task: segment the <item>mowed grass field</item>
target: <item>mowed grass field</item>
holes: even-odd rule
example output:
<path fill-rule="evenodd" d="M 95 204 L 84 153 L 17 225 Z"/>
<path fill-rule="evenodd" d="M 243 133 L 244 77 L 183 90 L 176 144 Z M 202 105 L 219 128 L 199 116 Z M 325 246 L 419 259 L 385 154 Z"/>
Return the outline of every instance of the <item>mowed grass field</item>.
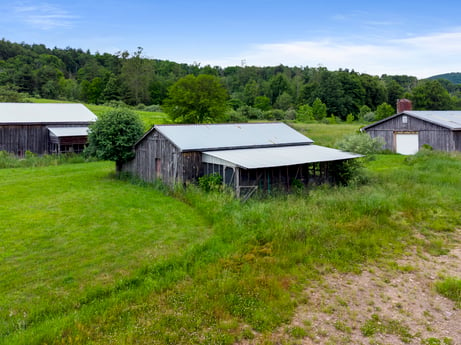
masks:
<path fill-rule="evenodd" d="M 169 119 L 167 114 L 162 112 L 153 112 L 138 110 L 132 110 L 140 116 L 145 125 L 145 130 L 149 129 L 154 125 L 168 123 Z M 98 105 L 86 104 L 89 110 L 90 110 L 97 116 L 98 116 L 114 108 L 108 106 Z"/>
<path fill-rule="evenodd" d="M 435 254 L 449 252 L 452 233 L 461 227 L 461 155 L 424 152 L 413 157 L 380 155 L 365 163 L 365 183 L 346 187 L 325 186 L 291 195 L 275 195 L 242 203 L 227 193 L 206 194 L 192 187 L 184 191 L 162 192 L 149 185 L 114 179 L 114 163 L 98 162 L 34 168 L 0 169 L 0 344 L 230 344 L 267 334 L 290 320 L 296 307 L 304 302 L 300 292 L 313 280 L 318 281 L 329 272 L 358 272 L 375 262 L 394 267 L 396 259 L 404 254 L 410 244 Z M 306 134 L 320 144 L 326 145 L 357 129 L 357 125 L 316 125 L 315 131 L 307 125 Z"/>
<path fill-rule="evenodd" d="M 169 123 L 168 114 L 161 112 L 152 112 L 140 110 L 132 110 L 137 113 L 145 124 L 145 130 L 150 129 L 153 125 L 160 124 Z M 110 106 L 90 104 L 85 104 L 85 106 L 97 116 L 98 116 L 114 108 Z M 72 103 L 72 102 L 56 100 L 49 99 L 29 98 L 28 101 L 35 103 Z"/>
<path fill-rule="evenodd" d="M 344 136 L 352 134 L 358 132 L 360 127 L 364 127 L 364 124 L 352 123 L 343 123 L 331 125 L 332 124 L 312 123 L 308 123 L 294 122 L 290 124 L 293 128 L 310 138 L 314 140 L 315 144 L 330 147 L 335 147 L 336 143 L 344 138 Z"/>
<path fill-rule="evenodd" d="M 114 169 L 113 163 L 97 163 L 77 164 L 28 169 L 0 169 L 0 217 L 1 221 L 0 244 L 0 339 L 11 333 L 25 328 L 29 324 L 39 323 L 51 315 L 60 314 L 86 303 L 96 295 L 116 286 L 142 269 L 167 257 L 185 252 L 191 247 L 209 237 L 211 230 L 205 219 L 186 204 L 152 189 L 143 188 L 114 179 L 111 175 Z"/>

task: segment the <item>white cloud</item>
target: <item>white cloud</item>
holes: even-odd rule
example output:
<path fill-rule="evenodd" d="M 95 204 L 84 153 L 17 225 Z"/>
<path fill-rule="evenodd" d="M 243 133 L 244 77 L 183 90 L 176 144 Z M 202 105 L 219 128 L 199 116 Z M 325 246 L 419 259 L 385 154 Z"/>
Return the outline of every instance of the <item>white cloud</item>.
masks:
<path fill-rule="evenodd" d="M 48 3 L 35 4 L 37 5 L 23 4 L 19 5 L 14 8 L 15 15 L 20 20 L 29 25 L 42 30 L 48 30 L 60 27 L 72 27 L 75 16 L 69 14 L 69 12 Z"/>
<path fill-rule="evenodd" d="M 226 66 L 233 65 L 239 65 L 241 60 L 245 60 L 248 65 L 267 66 L 282 64 L 290 66 L 308 66 L 312 67 L 323 66 L 331 70 L 344 69 L 352 69 L 361 73 L 368 73 L 373 75 L 390 74 L 404 74 L 424 78 L 432 75 L 449 72 L 461 71 L 461 28 L 451 32 L 439 33 L 429 35 L 398 39 L 378 40 L 374 43 L 352 43 L 335 38 L 316 40 L 254 45 L 244 52 L 232 58 L 223 59 L 219 61 L 202 61 L 206 64 Z M 365 42 L 369 38 L 363 37 L 362 42 Z"/>
<path fill-rule="evenodd" d="M 394 41 L 398 44 L 402 44 L 407 45 L 415 49 L 430 49 L 434 53 L 442 53 L 461 54 L 461 28 L 456 31 L 451 32 L 439 33 L 434 34 L 425 36 L 413 37 Z"/>

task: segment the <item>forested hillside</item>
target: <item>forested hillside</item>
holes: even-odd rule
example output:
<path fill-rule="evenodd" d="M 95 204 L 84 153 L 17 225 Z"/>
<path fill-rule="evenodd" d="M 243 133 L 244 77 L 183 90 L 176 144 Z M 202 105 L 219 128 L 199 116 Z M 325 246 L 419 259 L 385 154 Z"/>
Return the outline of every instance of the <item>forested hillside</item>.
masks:
<path fill-rule="evenodd" d="M 433 76 L 427 79 L 433 79 L 437 80 L 444 79 L 454 84 L 461 84 L 461 72 L 453 72 L 451 73 L 447 73 Z"/>
<path fill-rule="evenodd" d="M 86 51 L 74 48 L 49 48 L 41 44 L 14 43 L 2 38 L 0 42 L 0 101 L 21 101 L 23 93 L 35 97 L 100 104 L 119 102 L 138 107 L 151 106 L 151 110 L 159 110 L 167 97 L 169 87 L 186 75 L 210 74 L 216 77 L 224 84 L 229 96 L 228 120 L 262 119 L 275 119 L 322 120 L 326 118 L 343 120 L 364 119 L 370 121 L 393 114 L 396 100 L 403 97 L 411 99 L 415 109 L 461 109 L 461 86 L 445 80 L 419 80 L 415 77 L 403 75 L 395 76 L 386 75 L 378 76 L 358 73 L 352 70 L 330 71 L 323 67 L 288 67 L 283 65 L 267 67 L 244 66 L 226 67 L 182 64 L 170 61 L 145 58 L 142 47 L 131 53 L 124 51 L 111 54 Z"/>

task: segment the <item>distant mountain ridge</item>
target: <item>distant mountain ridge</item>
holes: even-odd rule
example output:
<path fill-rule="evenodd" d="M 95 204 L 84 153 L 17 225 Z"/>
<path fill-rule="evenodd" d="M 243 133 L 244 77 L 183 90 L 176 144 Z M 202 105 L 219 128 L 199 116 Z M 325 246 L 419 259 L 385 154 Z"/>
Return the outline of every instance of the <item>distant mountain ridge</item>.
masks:
<path fill-rule="evenodd" d="M 452 73 L 448 73 L 432 76 L 426 79 L 444 79 L 448 80 L 453 83 L 457 84 L 461 84 L 461 72 L 450 72 Z"/>

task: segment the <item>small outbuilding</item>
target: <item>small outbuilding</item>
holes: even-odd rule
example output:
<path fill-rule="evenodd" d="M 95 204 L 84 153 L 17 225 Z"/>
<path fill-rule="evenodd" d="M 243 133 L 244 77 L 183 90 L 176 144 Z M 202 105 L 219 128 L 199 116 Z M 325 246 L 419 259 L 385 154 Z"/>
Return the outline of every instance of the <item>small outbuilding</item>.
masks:
<path fill-rule="evenodd" d="M 39 154 L 65 153 L 70 152 L 78 153 L 82 152 L 87 142 L 88 132 L 88 126 L 96 121 L 96 115 L 82 104 L 52 103 L 0 103 L 0 151 L 6 151 L 21 156 L 27 151 Z"/>
<path fill-rule="evenodd" d="M 384 148 L 394 152 L 406 155 L 417 153 L 425 144 L 431 147 L 435 150 L 451 152 L 452 151 L 461 151 L 461 111 L 421 111 L 405 110 L 361 129 L 373 138 L 382 138 L 384 141 Z"/>
<path fill-rule="evenodd" d="M 304 184 L 325 182 L 331 180 L 333 166 L 336 162 L 361 157 L 359 155 L 321 146 L 314 145 L 312 140 L 283 123 L 247 123 L 241 124 L 163 125 L 153 126 L 135 145 L 135 159 L 123 164 L 122 171 L 131 173 L 148 182 L 159 179 L 168 185 L 192 182 L 205 175 L 216 173 L 222 177 L 223 183 L 234 188 L 238 196 L 251 193 L 257 189 L 270 190 L 274 188 L 282 188 L 289 189 L 293 183 Z"/>

